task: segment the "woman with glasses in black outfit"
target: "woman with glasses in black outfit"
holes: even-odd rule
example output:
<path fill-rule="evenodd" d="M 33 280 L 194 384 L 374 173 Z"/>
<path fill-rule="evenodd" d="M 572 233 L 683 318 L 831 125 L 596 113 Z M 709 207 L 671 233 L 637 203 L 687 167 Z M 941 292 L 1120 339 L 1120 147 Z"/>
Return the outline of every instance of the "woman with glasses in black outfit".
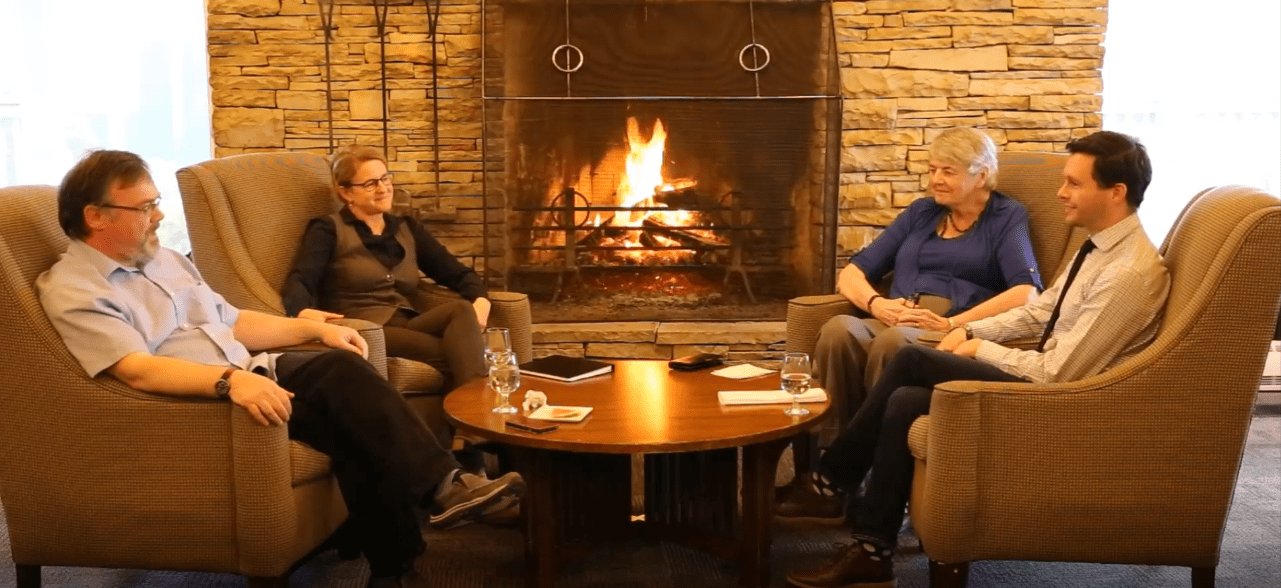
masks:
<path fill-rule="evenodd" d="M 853 256 L 838 278 L 838 291 L 861 311 L 861 317 L 844 315 L 832 318 L 822 327 L 814 354 L 814 379 L 827 390 L 836 406 L 834 425 L 843 426 L 856 413 L 885 364 L 903 346 L 915 343 L 925 331 L 943 332 L 1024 304 L 1032 292 L 1043 288 L 1029 237 L 1027 212 L 1021 204 L 995 190 L 997 175 L 996 148 L 990 138 L 973 128 L 958 128 L 944 131 L 932 143 L 929 152 L 929 186 L 932 197 L 912 202 L 875 241 Z M 797 472 L 797 479 L 777 513 L 783 518 L 842 519 L 843 505 L 818 491 L 809 472 Z M 883 295 L 873 286 L 892 271 L 894 276 L 888 295 Z M 830 437 L 837 429 L 827 426 L 824 437 Z"/>
<path fill-rule="evenodd" d="M 434 366 L 448 378 L 447 390 L 485 374 L 481 332 L 491 310 L 486 287 L 474 270 L 463 265 L 413 217 L 389 214 L 393 199 L 392 178 L 381 150 L 366 146 L 349 146 L 335 152 L 331 163 L 334 192 L 344 206 L 339 212 L 310 220 L 303 237 L 302 243 L 282 291 L 283 304 L 288 315 L 322 322 L 344 316 L 372 321 L 384 326 L 387 356 L 409 358 Z M 422 311 L 413 304 L 422 274 L 463 297 Z"/>

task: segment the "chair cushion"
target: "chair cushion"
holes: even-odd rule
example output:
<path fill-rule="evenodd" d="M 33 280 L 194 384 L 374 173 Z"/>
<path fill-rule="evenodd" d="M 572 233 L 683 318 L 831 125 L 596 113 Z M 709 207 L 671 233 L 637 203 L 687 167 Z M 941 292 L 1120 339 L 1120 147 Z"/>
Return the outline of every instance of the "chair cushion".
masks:
<path fill-rule="evenodd" d="M 332 472 L 330 457 L 299 441 L 290 441 L 290 449 L 291 485 L 295 487 L 330 476 Z"/>

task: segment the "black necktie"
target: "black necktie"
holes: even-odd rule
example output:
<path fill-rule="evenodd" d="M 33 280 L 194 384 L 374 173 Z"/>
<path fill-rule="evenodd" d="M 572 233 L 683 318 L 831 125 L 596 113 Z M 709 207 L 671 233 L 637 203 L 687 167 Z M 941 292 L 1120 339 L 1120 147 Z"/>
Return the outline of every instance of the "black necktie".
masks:
<path fill-rule="evenodd" d="M 1081 267 L 1085 258 L 1097 246 L 1088 238 L 1082 245 L 1075 258 L 1051 315 L 1047 323 L 1043 334 L 1037 347 L 1037 352 L 1043 352 L 1046 343 L 1052 334 L 1056 323 L 1060 315 L 1061 307 L 1069 289 Z"/>

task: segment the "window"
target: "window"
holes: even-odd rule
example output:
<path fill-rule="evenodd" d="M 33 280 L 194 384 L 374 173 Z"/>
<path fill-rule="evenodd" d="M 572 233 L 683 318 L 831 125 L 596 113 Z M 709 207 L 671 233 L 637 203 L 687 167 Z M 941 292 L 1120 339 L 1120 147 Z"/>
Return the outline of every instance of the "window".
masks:
<path fill-rule="evenodd" d="M 1143 141 L 1153 161 L 1154 177 L 1139 213 L 1151 239 L 1159 244 L 1188 200 L 1205 187 L 1230 184 L 1252 185 L 1275 195 L 1281 190 L 1281 8 L 1277 0 L 1222 0 L 1212 3 L 1188 0 L 1170 0 L 1157 5 L 1129 0 L 1109 1 L 1109 23 L 1105 42 L 1103 110 L 1103 128 L 1133 135 Z"/>
<path fill-rule="evenodd" d="M 128 149 L 146 158 L 161 194 L 166 218 L 159 229 L 163 244 L 186 254 L 190 249 L 174 173 L 178 168 L 211 158 L 204 2 L 164 0 L 60 0 L 56 2 L 0 0 L 0 93 L 0 186 L 22 184 L 58 184 L 73 164 L 90 148 Z"/>

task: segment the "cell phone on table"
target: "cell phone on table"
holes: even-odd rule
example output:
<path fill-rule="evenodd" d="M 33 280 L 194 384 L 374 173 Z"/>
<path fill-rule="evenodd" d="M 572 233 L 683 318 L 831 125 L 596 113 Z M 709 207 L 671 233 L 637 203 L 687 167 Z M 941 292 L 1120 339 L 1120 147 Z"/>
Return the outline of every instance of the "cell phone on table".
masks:
<path fill-rule="evenodd" d="M 527 420 L 523 421 L 509 420 L 505 422 L 506 426 L 523 431 L 537 434 L 541 434 L 557 430 L 559 426 L 554 424 L 533 422 Z"/>

